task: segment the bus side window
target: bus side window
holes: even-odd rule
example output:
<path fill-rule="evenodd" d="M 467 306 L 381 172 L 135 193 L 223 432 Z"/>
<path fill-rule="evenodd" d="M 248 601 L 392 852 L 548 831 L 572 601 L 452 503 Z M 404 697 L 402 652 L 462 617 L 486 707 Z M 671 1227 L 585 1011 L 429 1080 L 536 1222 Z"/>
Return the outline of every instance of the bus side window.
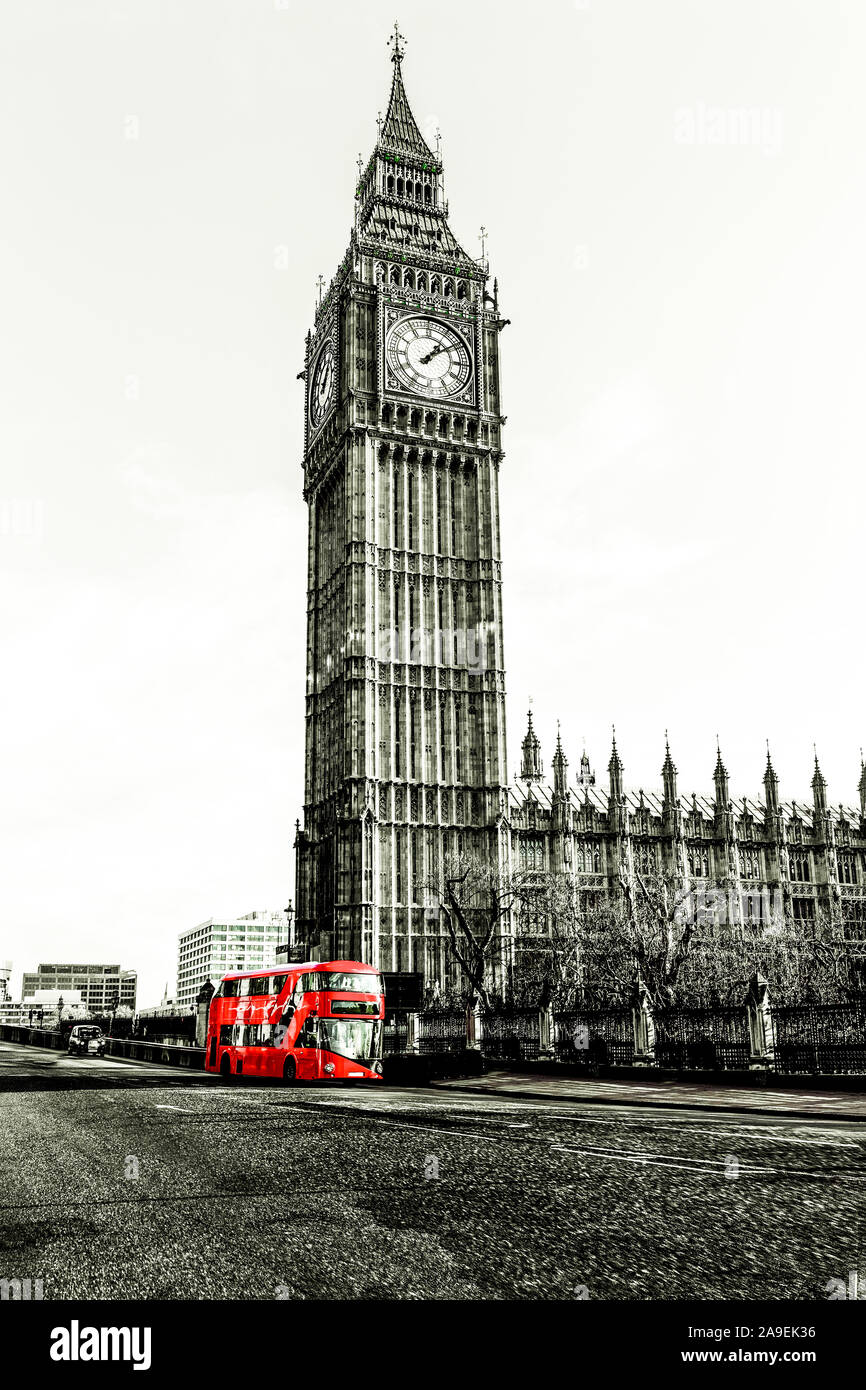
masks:
<path fill-rule="evenodd" d="M 232 1024 L 223 1024 L 220 1028 L 219 1039 L 220 1045 L 231 1045 L 232 1041 Z"/>
<path fill-rule="evenodd" d="M 273 980 L 272 993 L 275 995 L 279 995 L 282 991 L 288 978 L 286 974 L 281 975 L 274 975 Z"/>
<path fill-rule="evenodd" d="M 240 982 L 236 979 L 224 980 L 222 988 L 222 997 L 237 997 L 238 993 L 238 987 Z"/>
<path fill-rule="evenodd" d="M 245 978 L 239 981 L 239 995 L 242 997 L 248 997 L 250 993 L 250 986 L 251 982 L 249 978 Z"/>

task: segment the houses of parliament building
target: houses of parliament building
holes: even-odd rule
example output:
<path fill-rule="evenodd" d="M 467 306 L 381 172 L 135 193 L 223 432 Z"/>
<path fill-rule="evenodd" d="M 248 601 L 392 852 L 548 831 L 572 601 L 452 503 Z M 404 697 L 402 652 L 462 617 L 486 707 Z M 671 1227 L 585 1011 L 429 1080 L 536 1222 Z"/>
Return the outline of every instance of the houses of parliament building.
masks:
<path fill-rule="evenodd" d="M 595 779 L 585 752 L 573 776 L 558 738 L 546 781 L 540 743 L 530 716 L 518 775 L 508 778 L 499 505 L 503 422 L 498 359 L 504 321 L 486 261 L 470 257 L 450 229 L 440 154 L 426 143 L 409 107 L 402 76 L 403 40 L 394 28 L 390 100 L 372 154 L 359 166 L 349 247 L 317 309 L 305 352 L 304 496 L 308 506 L 307 665 L 304 819 L 296 834 L 295 947 L 308 959 L 351 958 L 444 981 L 449 976 L 444 929 L 430 885 L 435 866 L 446 854 L 468 852 L 503 868 L 547 869 L 571 875 L 584 902 L 620 892 L 622 874 L 658 869 L 702 889 L 723 886 L 735 920 L 759 922 L 777 911 L 798 919 L 827 913 L 866 936 L 866 769 L 859 772 L 859 809 L 831 806 L 816 758 L 810 805 L 783 802 L 768 752 L 762 798 L 733 800 L 720 751 L 717 755 L 712 796 L 681 796 L 670 748 L 665 750 L 660 793 L 626 791 L 623 764 L 614 738 L 605 786 Z"/>

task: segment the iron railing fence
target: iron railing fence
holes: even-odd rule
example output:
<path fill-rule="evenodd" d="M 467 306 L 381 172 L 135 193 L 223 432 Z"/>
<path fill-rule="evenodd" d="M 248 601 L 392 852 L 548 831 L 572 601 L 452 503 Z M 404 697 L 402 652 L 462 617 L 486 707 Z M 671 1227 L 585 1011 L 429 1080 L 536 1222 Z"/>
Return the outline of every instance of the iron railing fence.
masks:
<path fill-rule="evenodd" d="M 747 1010 L 741 1006 L 717 1006 L 693 1008 L 674 1008 L 655 1011 L 655 1064 L 666 1068 L 696 1070 L 747 1070 L 749 1065 L 750 1047 Z"/>
<path fill-rule="evenodd" d="M 776 1049 L 765 1058 L 769 1068 L 783 1074 L 835 1073 L 866 1074 L 866 1001 L 838 1004 L 773 1005 L 770 1012 Z M 653 1064 L 669 1070 L 748 1070 L 752 1051 L 746 1006 L 716 1005 L 655 1009 L 653 1016 L 655 1039 Z M 552 1011 L 550 1043 L 556 1060 L 579 1065 L 630 1066 L 635 1062 L 635 1043 L 632 1010 L 622 1007 L 596 1008 L 580 1007 Z M 543 1029 L 539 1009 L 507 1006 L 481 1015 L 480 1045 L 483 1055 L 494 1061 L 536 1061 L 542 1054 Z M 419 1053 L 458 1052 L 467 1047 L 467 1020 L 465 1010 L 429 1009 L 417 1013 L 416 1046 Z M 397 1055 L 410 1050 L 409 1012 L 394 1015 L 384 1023 L 384 1054 Z"/>
<path fill-rule="evenodd" d="M 839 1004 L 815 1004 L 772 1007 L 772 1016 L 775 1039 L 775 1070 L 784 1073 L 866 1073 L 866 1002 L 851 1002 Z"/>
<path fill-rule="evenodd" d="M 632 1065 L 634 1058 L 634 1036 L 631 1011 L 627 1009 L 584 1009 L 558 1011 L 554 1012 L 554 1052 L 558 1061 L 606 1065 Z"/>
<path fill-rule="evenodd" d="M 481 1046 L 482 1055 L 494 1060 L 524 1061 L 538 1059 L 541 1049 L 539 1009 L 515 1007 L 508 1009 L 485 1012 L 482 1017 Z"/>
<path fill-rule="evenodd" d="M 407 1052 L 409 1048 L 409 1015 L 404 1013 L 386 1018 L 383 1031 L 383 1055 L 395 1055 Z"/>
<path fill-rule="evenodd" d="M 454 1052 L 465 1049 L 467 1037 L 466 1018 L 465 1011 L 435 1010 L 426 1010 L 418 1014 L 418 1049 L 420 1053 Z"/>

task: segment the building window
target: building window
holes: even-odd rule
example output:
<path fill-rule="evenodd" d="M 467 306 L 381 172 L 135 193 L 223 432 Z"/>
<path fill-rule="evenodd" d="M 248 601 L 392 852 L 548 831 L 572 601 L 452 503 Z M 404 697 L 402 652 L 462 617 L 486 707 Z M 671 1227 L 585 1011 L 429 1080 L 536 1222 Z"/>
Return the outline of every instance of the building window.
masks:
<path fill-rule="evenodd" d="M 708 851 L 697 846 L 689 848 L 688 858 L 690 875 L 694 878 L 707 878 L 710 876 L 709 871 L 709 858 Z"/>
<path fill-rule="evenodd" d="M 655 846 L 650 843 L 638 842 L 634 848 L 635 865 L 640 873 L 653 873 L 656 868 Z"/>
<path fill-rule="evenodd" d="M 446 713 L 444 704 L 439 706 L 440 756 L 440 780 L 445 781 L 447 776 L 446 772 L 447 768 L 447 744 Z"/>
<path fill-rule="evenodd" d="M 857 873 L 856 859 L 853 853 L 844 852 L 837 854 L 838 875 L 840 883 L 849 884 L 856 884 L 858 880 Z"/>
<path fill-rule="evenodd" d="M 520 856 L 523 869 L 527 871 L 544 871 L 544 840 L 540 837 L 529 837 L 523 836 L 520 841 Z"/>
<path fill-rule="evenodd" d="M 409 705 L 409 718 L 410 722 L 409 733 L 409 748 L 410 770 L 409 774 L 412 779 L 417 778 L 417 751 L 416 747 L 417 731 L 416 726 L 417 716 L 415 699 L 410 696 Z"/>

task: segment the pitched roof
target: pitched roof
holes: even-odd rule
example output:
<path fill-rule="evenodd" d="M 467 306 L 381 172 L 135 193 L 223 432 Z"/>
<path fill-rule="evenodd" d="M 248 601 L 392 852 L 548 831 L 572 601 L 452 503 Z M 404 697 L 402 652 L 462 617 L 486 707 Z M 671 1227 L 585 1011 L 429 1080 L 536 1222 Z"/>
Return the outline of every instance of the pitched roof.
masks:
<path fill-rule="evenodd" d="M 467 261 L 468 259 L 444 218 L 425 209 L 404 207 L 397 203 L 376 200 L 371 207 L 369 216 L 363 227 L 363 235 L 372 236 L 402 247 L 408 247 L 416 251 L 446 254 Z"/>
<path fill-rule="evenodd" d="M 515 774 L 509 789 L 509 808 L 512 815 L 520 813 L 530 799 L 535 801 L 540 811 L 545 814 L 551 810 L 553 798 L 550 787 L 542 782 L 535 782 L 530 787 Z M 572 805 L 577 812 L 587 803 L 604 816 L 609 808 L 609 792 L 601 787 L 583 787 L 574 784 L 568 788 Z M 781 807 L 785 822 L 790 823 L 796 811 L 796 817 L 806 827 L 812 827 L 813 809 L 809 802 L 784 802 Z M 765 810 L 764 801 L 747 797 L 734 801 L 734 813 L 739 822 L 742 818 L 744 807 L 749 815 L 759 824 L 763 821 Z M 644 805 L 652 817 L 661 820 L 664 809 L 663 795 L 656 789 L 642 789 Z M 859 814 L 853 807 L 831 807 L 829 811 L 830 818 L 837 827 L 843 815 L 849 824 L 856 826 L 859 822 Z M 693 802 L 705 820 L 712 821 L 715 813 L 715 803 L 713 797 L 697 794 Z M 641 791 L 629 790 L 623 793 L 632 819 L 640 807 Z M 679 796 L 678 801 L 681 812 L 685 817 L 692 814 L 693 798 L 690 792 Z"/>
<path fill-rule="evenodd" d="M 389 104 L 381 132 L 380 143 L 393 150 L 426 160 L 434 160 L 433 154 L 423 138 L 410 108 L 403 83 L 399 49 L 393 59 L 394 71 Z"/>

